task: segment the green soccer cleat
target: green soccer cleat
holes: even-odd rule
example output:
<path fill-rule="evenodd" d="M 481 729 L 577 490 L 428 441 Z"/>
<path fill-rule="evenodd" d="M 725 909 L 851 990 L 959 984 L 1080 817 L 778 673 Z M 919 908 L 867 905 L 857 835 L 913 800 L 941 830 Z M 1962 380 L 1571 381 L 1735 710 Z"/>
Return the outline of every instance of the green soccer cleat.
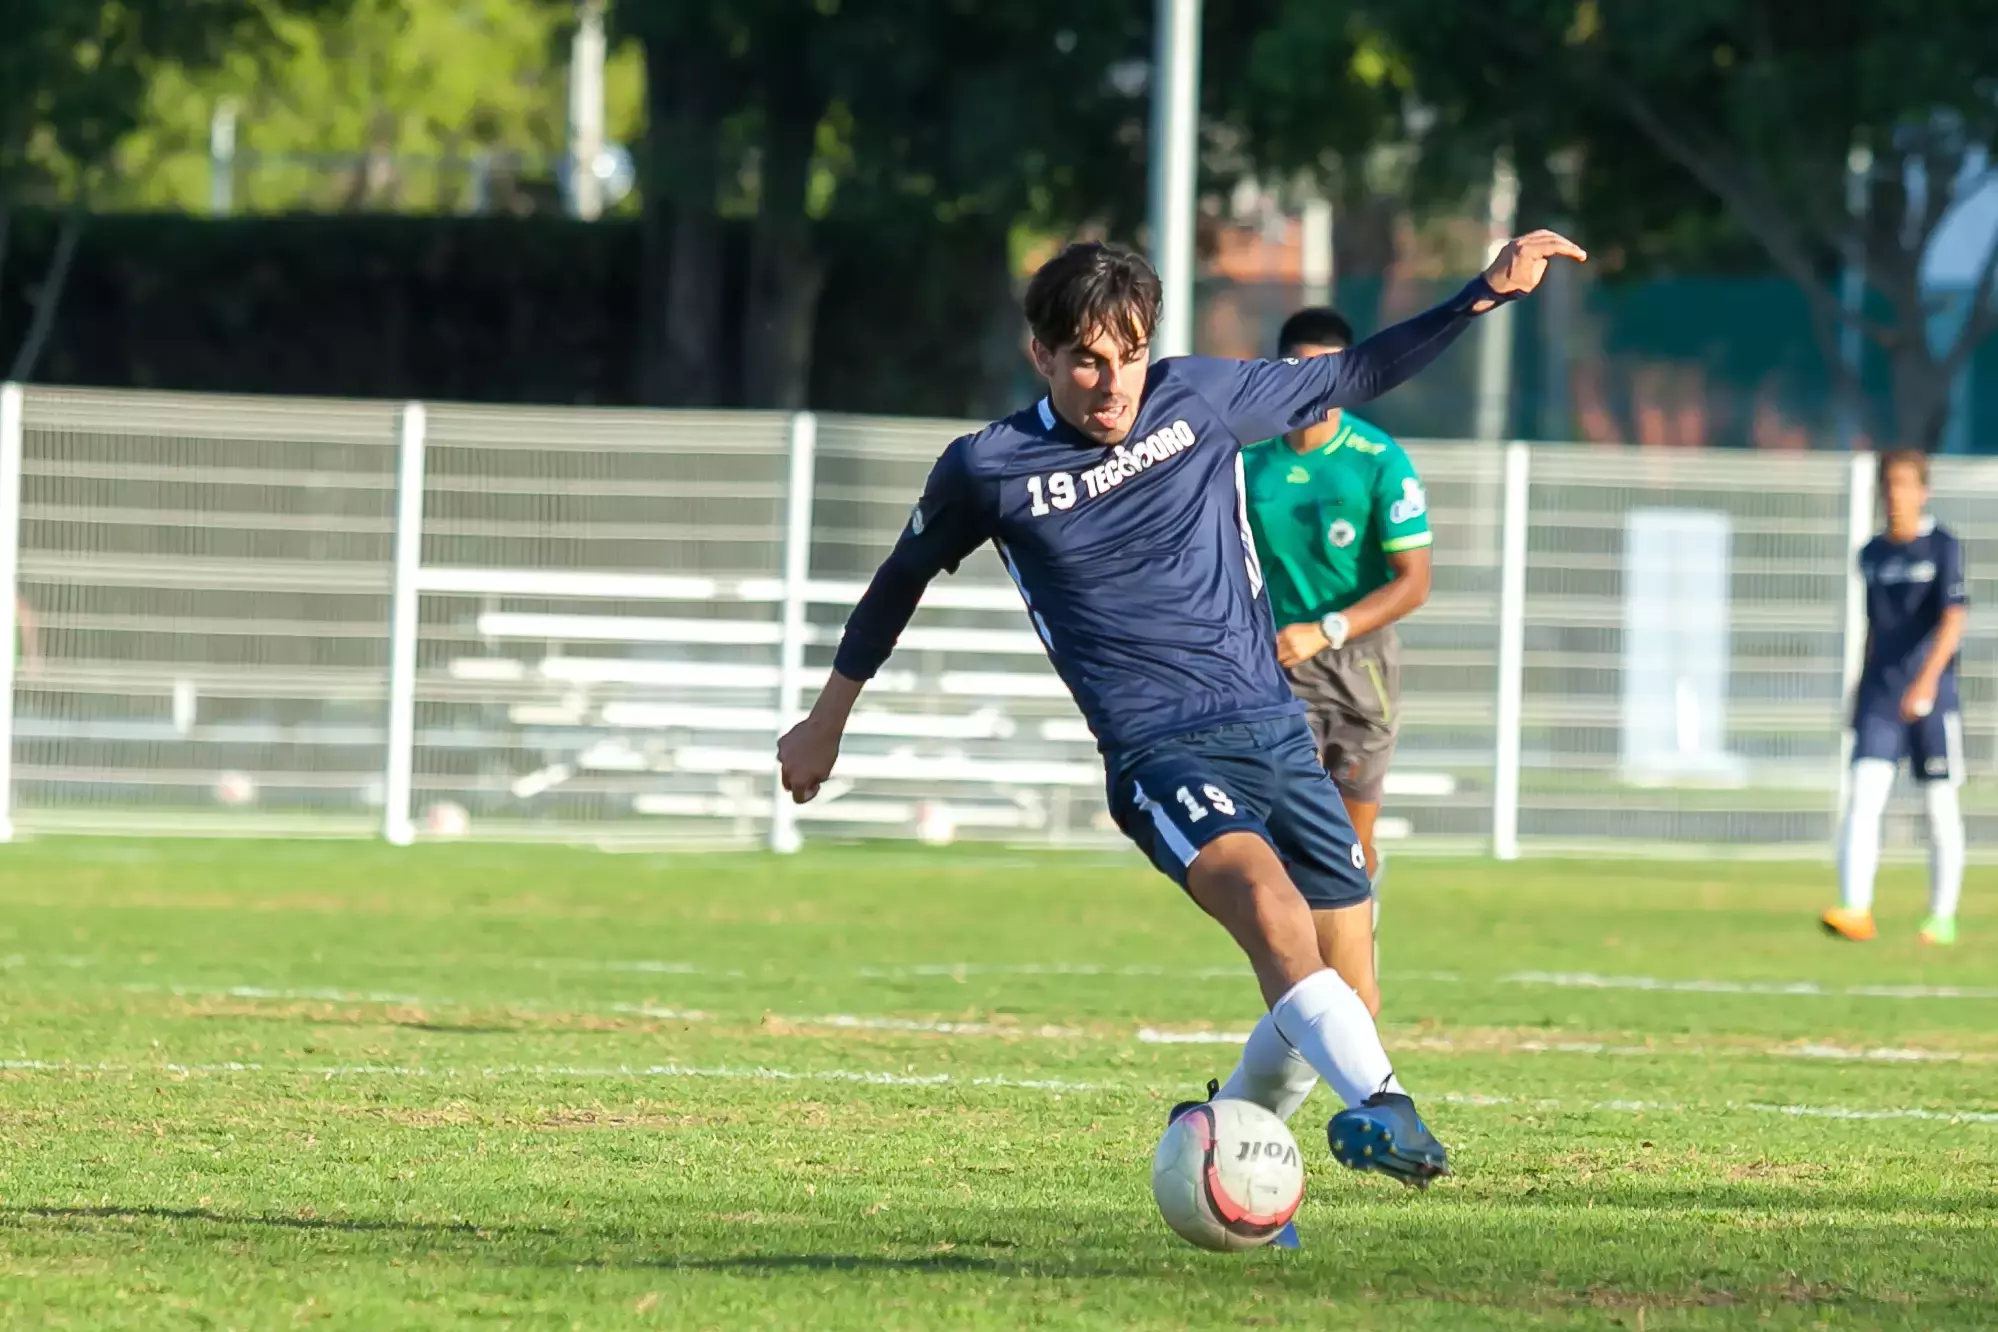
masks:
<path fill-rule="evenodd" d="M 1948 917 L 1932 915 L 1925 919 L 1918 934 L 1918 942 L 1927 946 L 1953 946 L 1957 941 L 1957 927 L 1954 917 Z"/>

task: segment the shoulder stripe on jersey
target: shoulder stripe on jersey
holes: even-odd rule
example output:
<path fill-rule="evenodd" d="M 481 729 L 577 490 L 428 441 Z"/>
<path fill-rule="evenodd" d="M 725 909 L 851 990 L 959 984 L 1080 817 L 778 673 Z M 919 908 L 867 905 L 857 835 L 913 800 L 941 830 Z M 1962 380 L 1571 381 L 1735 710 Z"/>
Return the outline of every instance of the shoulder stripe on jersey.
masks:
<path fill-rule="evenodd" d="M 1384 541 L 1381 547 L 1384 552 L 1391 553 L 1428 546 L 1433 543 L 1433 532 L 1424 532 Z"/>
<path fill-rule="evenodd" d="M 1056 425 L 1056 416 L 1052 410 L 1050 400 L 1045 397 L 1037 403 L 1037 410 L 1044 429 L 1053 430 Z"/>
<path fill-rule="evenodd" d="M 1237 494 L 1237 511 L 1238 527 L 1245 551 L 1245 560 L 1252 596 L 1260 596 L 1264 588 L 1264 576 L 1261 568 L 1248 513 L 1247 489 L 1244 464 L 1241 452 L 1237 450 L 1234 462 L 1234 469 Z"/>

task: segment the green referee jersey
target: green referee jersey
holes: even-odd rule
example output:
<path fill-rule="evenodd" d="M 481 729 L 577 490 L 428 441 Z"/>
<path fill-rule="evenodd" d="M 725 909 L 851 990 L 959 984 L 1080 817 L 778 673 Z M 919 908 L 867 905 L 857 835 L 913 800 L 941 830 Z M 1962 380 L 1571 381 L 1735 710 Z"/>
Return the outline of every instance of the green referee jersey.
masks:
<path fill-rule="evenodd" d="M 1432 544 L 1425 495 L 1418 474 L 1400 444 L 1379 428 L 1346 411 L 1334 438 L 1318 449 L 1299 454 L 1281 437 L 1252 445 L 1242 452 L 1249 518 L 1277 626 L 1313 621 L 1350 606 L 1393 579 L 1388 555 Z"/>

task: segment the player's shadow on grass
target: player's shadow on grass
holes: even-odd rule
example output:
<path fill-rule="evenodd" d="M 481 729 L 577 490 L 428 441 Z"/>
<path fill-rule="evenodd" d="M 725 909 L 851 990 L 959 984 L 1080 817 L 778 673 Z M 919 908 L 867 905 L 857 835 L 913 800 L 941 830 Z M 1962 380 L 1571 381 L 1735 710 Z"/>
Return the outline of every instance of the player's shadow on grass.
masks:
<path fill-rule="evenodd" d="M 0 1206 L 0 1216 L 43 1219 L 62 1222 L 101 1219 L 140 1221 L 199 1222 L 217 1225 L 360 1233 L 381 1232 L 489 1237 L 527 1235 L 561 1238 L 564 1232 L 544 1226 L 484 1226 L 471 1222 L 430 1222 L 226 1213 L 198 1207 L 182 1208 L 135 1206 L 61 1207 Z"/>
<path fill-rule="evenodd" d="M 367 1022 L 341 1020 L 333 1021 L 287 1014 L 199 1013 L 191 1015 L 197 1019 L 236 1022 L 266 1022 L 275 1024 L 348 1027 L 367 1026 L 392 1026 L 402 1030 L 461 1035 L 519 1035 L 524 1029 L 517 1026 L 439 1023 L 426 1020 L 399 1020 L 385 1017 Z"/>
<path fill-rule="evenodd" d="M 1872 1188 L 1821 1188 L 1808 1192 L 1776 1182 L 1737 1182 L 1684 1186 L 1651 1187 L 1648 1182 L 1626 1183 L 1607 1192 L 1602 1186 L 1542 1183 L 1513 1201 L 1565 1209 L 1579 1217 L 1606 1204 L 1669 1212 L 1808 1213 L 1853 1213 L 1853 1225 L 1872 1225 L 1878 1216 L 1905 1212 L 1931 1216 L 1998 1210 L 1998 1191 L 1961 1189 L 1937 1196 L 1912 1196 L 1904 1190 Z"/>
<path fill-rule="evenodd" d="M 951 1253 L 933 1253 L 901 1257 L 847 1254 L 759 1254 L 720 1258 L 661 1259 L 655 1266 L 690 1271 L 745 1272 L 841 1271 L 925 1272 L 972 1271 L 998 1275 L 1026 1274 L 1029 1265 L 1010 1259 Z M 1069 1275 L 1083 1274 L 1061 1264 L 1061 1273 Z M 1049 1274 L 1046 1264 L 1033 1268 L 1041 1275 Z M 1087 1275 L 1108 1275 L 1092 1268 Z"/>
<path fill-rule="evenodd" d="M 827 1253 L 754 1254 L 725 1257 L 678 1257 L 635 1253 L 624 1259 L 534 1251 L 512 1253 L 514 1263 L 572 1268 L 637 1269 L 762 1273 L 805 1271 L 838 1272 L 976 1272 L 999 1276 L 1105 1276 L 1129 1274 L 1120 1269 L 1058 1262 L 1025 1263 L 1013 1258 L 945 1252 L 893 1256 Z M 196 1223 L 222 1227 L 360 1234 L 385 1233 L 481 1240 L 496 1245 L 529 1238 L 562 1242 L 580 1238 L 575 1232 L 540 1226 L 482 1225 L 471 1222 L 426 1222 L 219 1212 L 204 1207 L 124 1206 L 0 1206 L 0 1218 L 45 1220 L 65 1224 L 102 1220 L 142 1223 Z"/>

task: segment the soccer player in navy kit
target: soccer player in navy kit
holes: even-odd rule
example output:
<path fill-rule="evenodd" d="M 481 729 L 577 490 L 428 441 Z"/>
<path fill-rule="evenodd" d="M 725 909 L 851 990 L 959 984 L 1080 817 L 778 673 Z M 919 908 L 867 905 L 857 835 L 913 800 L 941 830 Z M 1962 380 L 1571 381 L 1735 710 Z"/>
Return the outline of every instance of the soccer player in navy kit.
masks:
<path fill-rule="evenodd" d="M 1963 780 L 1962 735 L 1956 666 L 1966 618 L 1966 581 L 1960 541 L 1928 515 L 1928 458 L 1917 450 L 1883 453 L 1877 471 L 1888 518 L 1887 529 L 1861 549 L 1858 563 L 1865 584 L 1868 629 L 1863 670 L 1854 701 L 1854 741 L 1848 803 L 1839 852 L 1841 905 L 1822 913 L 1825 930 L 1856 942 L 1875 937 L 1871 903 L 1880 850 L 1881 818 L 1898 763 L 1905 759 L 1924 792 L 1929 821 L 1931 892 L 1930 912 L 1917 937 L 1923 944 L 1948 946 L 1956 941 L 1956 913 L 1964 867 L 1966 839 L 1956 790 Z"/>
<path fill-rule="evenodd" d="M 990 539 L 1019 586 L 1031 620 L 1104 753 L 1110 808 L 1121 829 L 1235 939 L 1248 957 L 1268 1006 L 1225 1093 L 1270 1104 L 1301 1076 L 1324 1078 L 1347 1104 L 1327 1128 L 1335 1158 L 1421 1186 L 1446 1170 L 1445 1156 L 1395 1076 L 1365 1003 L 1322 958 L 1312 909 L 1371 913 L 1363 854 L 1272 647 L 1275 632 L 1245 508 L 1240 449 L 1384 393 L 1428 364 L 1481 312 L 1533 290 L 1553 257 L 1585 258 L 1570 241 L 1544 230 L 1508 243 L 1485 273 L 1448 302 L 1336 355 L 1275 362 L 1182 357 L 1147 363 L 1161 301 L 1159 280 L 1142 258 L 1101 244 L 1071 245 L 1037 272 L 1024 298 L 1033 359 L 1049 390 L 1037 404 L 951 443 L 938 460 L 906 528 L 850 617 L 829 678 L 808 716 L 778 742 L 782 783 L 797 801 L 810 800 L 833 772 L 845 723 L 863 685 L 885 662 L 929 582 Z"/>

